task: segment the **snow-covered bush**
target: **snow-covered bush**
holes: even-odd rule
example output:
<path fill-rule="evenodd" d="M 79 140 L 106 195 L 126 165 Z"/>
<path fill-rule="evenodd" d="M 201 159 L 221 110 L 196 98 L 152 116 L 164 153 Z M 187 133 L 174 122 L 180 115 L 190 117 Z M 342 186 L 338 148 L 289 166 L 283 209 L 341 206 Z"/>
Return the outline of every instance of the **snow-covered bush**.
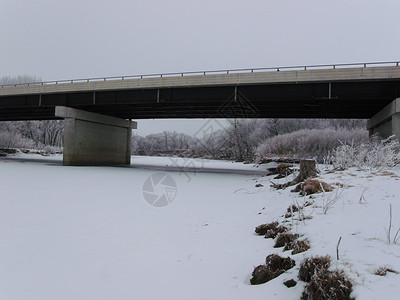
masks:
<path fill-rule="evenodd" d="M 368 140 L 368 132 L 363 129 L 337 129 L 328 128 L 326 129 L 306 129 L 286 134 L 279 135 L 268 139 L 256 149 L 256 153 L 257 161 L 259 162 L 268 157 L 280 156 L 300 158 L 312 158 L 320 161 L 333 149 L 340 146 L 340 141 L 345 142 L 350 142 L 352 141 L 357 144 Z"/>
<path fill-rule="evenodd" d="M 266 261 L 265 265 L 260 265 L 255 268 L 252 273 L 252 277 L 249 282 L 253 285 L 261 284 L 269 281 L 279 276 L 288 270 L 295 266 L 295 261 L 289 257 L 284 258 L 276 254 L 271 254 L 266 257 Z"/>
<path fill-rule="evenodd" d="M 360 144 L 353 142 L 347 143 L 343 142 L 340 146 L 333 150 L 324 158 L 324 163 L 332 165 L 334 169 L 346 169 L 350 167 L 357 167 L 364 170 L 377 171 L 387 168 L 394 167 L 400 163 L 400 144 L 398 140 L 394 135 L 386 139 L 381 140 L 376 136 L 368 141 Z"/>
<path fill-rule="evenodd" d="M 299 270 L 299 279 L 306 282 L 310 282 L 313 276 L 318 272 L 329 268 L 331 264 L 331 260 L 329 256 L 327 255 L 325 256 L 317 256 L 304 259 L 301 264 Z"/>
<path fill-rule="evenodd" d="M 351 300 L 355 300 L 351 296 L 353 284 L 352 283 L 344 272 L 344 271 L 335 270 L 335 271 L 323 270 L 313 275 L 310 282 L 306 285 L 302 295 L 301 299 L 306 300 L 311 300 L 315 299 L 324 300 L 332 299 Z"/>
<path fill-rule="evenodd" d="M 20 121 L 0 122 L 0 147 L 9 148 L 20 148 L 41 149 L 46 146 L 55 147 L 59 149 L 63 144 L 63 121 L 59 120 L 44 120 L 42 121 Z"/>

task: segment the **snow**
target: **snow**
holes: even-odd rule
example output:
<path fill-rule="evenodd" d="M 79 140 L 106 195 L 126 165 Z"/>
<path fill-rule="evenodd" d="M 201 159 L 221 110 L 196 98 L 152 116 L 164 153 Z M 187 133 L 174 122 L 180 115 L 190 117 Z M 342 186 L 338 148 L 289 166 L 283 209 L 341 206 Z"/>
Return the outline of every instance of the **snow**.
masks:
<path fill-rule="evenodd" d="M 183 299 L 299 299 L 304 285 L 300 280 L 295 288 L 287 288 L 282 283 L 288 279 L 297 279 L 298 268 L 303 257 L 329 254 L 332 258 L 332 268 L 344 269 L 355 284 L 353 295 L 358 299 L 395 299 L 400 292 L 399 275 L 390 273 L 382 278 L 372 273 L 384 265 L 400 272 L 400 245 L 388 244 L 384 228 L 389 226 L 389 203 L 393 207 L 392 237 L 400 225 L 399 170 L 389 170 L 375 174 L 354 169 L 331 173 L 322 170 L 321 178 L 328 183 L 341 183 L 345 186 L 332 192 L 316 196 L 314 205 L 304 209 L 304 214 L 313 218 L 305 221 L 287 220 L 293 231 L 302 234 L 311 241 L 312 248 L 306 252 L 291 256 L 289 252 L 273 248 L 273 240 L 254 235 L 254 226 L 277 220 L 284 221 L 284 214 L 289 205 L 310 200 L 286 190 L 276 191 L 269 188 L 271 177 L 254 175 L 196 172 L 168 172 L 145 167 L 174 165 L 170 158 L 132 157 L 132 167 L 61 167 L 61 156 L 20 155 L 0 159 L 0 299 Z M 145 180 L 157 172 L 163 172 L 171 176 L 177 185 L 176 196 L 168 206 L 154 207 L 145 201 L 142 191 Z M 249 282 L 253 267 L 264 263 L 266 256 L 271 253 L 294 257 L 297 266 L 268 283 L 252 287 Z M 220 161 L 198 160 L 190 162 L 180 159 L 177 164 L 219 169 L 258 171 L 267 167 Z M 333 207 L 324 214 L 322 208 L 323 201 L 333 199 L 338 195 Z M 341 235 L 340 260 L 336 261 L 336 244 Z M 264 184 L 260 189 L 254 186 L 259 183 Z"/>

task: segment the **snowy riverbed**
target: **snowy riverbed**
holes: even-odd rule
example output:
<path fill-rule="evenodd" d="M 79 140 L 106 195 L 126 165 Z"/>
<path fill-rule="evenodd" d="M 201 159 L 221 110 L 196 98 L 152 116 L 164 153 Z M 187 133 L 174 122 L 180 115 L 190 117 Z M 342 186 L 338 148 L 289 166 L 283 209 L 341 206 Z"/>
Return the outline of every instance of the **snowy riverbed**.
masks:
<path fill-rule="evenodd" d="M 304 209 L 303 213 L 313 218 L 305 221 L 287 220 L 293 231 L 302 234 L 312 242 L 310 251 L 291 256 L 296 260 L 296 267 L 266 284 L 251 286 L 249 281 L 253 267 L 263 263 L 267 254 L 276 253 L 288 257 L 290 253 L 273 247 L 273 241 L 254 234 L 254 226 L 277 220 L 283 221 L 287 207 L 294 203 L 303 204 L 307 199 L 287 190 L 275 191 L 269 187 L 272 177 L 237 174 L 189 172 L 171 172 L 133 167 L 61 167 L 61 156 L 20 155 L 0 160 L 0 299 L 39 299 L 299 299 L 304 285 L 300 280 L 295 288 L 287 288 L 282 283 L 288 279 L 297 279 L 298 266 L 304 257 L 329 254 L 332 258 L 332 269 L 344 269 L 355 285 L 353 295 L 358 299 L 396 299 L 400 291 L 399 281 L 400 276 L 392 273 L 382 277 L 373 274 L 376 269 L 384 266 L 400 271 L 400 245 L 388 244 L 384 227 L 389 227 L 389 203 L 393 209 L 392 237 L 400 226 L 400 170 L 388 170 L 375 173 L 353 169 L 341 172 L 327 173 L 322 169 L 321 179 L 329 183 L 343 184 L 332 192 L 316 196 L 314 205 Z M 220 161 L 138 157 L 132 157 L 132 164 L 147 166 L 181 165 L 222 169 L 256 171 L 267 167 Z M 154 187 L 153 195 L 166 192 L 153 179 L 169 177 L 170 204 L 162 207 L 151 206 L 143 191 L 149 192 L 149 177 Z M 324 203 L 334 198 L 335 202 L 325 215 L 323 211 Z M 336 262 L 336 243 L 341 236 L 340 260 Z M 256 188 L 256 183 L 264 186 Z"/>

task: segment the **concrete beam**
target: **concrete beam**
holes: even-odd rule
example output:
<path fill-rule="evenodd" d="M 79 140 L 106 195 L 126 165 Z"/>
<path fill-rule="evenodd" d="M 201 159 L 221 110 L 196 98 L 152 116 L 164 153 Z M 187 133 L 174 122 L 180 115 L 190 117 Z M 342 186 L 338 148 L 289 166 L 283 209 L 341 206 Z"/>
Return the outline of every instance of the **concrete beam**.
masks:
<path fill-rule="evenodd" d="M 65 118 L 64 138 L 63 165 L 69 166 L 74 165 L 123 165 L 130 164 L 131 151 L 130 147 L 131 143 L 131 130 L 137 128 L 137 122 L 122 119 L 84 111 L 68 107 L 57 106 L 55 112 L 55 116 Z"/>
<path fill-rule="evenodd" d="M 364 81 L 400 79 L 400 66 L 391 66 L 388 67 L 348 68 L 326 69 L 296 70 L 288 71 L 283 70 L 278 72 L 274 71 L 246 73 L 215 74 L 203 75 L 156 77 L 134 79 L 90 81 L 68 83 L 7 87 L 0 88 L 0 96 L 18 95 L 59 93 L 72 92 L 86 92 L 107 91 L 131 89 L 166 88 L 191 87 L 235 85 L 260 84 L 312 83 L 319 82 Z"/>
<path fill-rule="evenodd" d="M 370 132 L 371 135 L 377 133 L 382 137 L 386 138 L 392 135 L 396 135 L 399 140 L 400 138 L 400 98 L 395 99 L 395 100 L 385 107 L 370 119 L 367 124 L 367 128 Z"/>

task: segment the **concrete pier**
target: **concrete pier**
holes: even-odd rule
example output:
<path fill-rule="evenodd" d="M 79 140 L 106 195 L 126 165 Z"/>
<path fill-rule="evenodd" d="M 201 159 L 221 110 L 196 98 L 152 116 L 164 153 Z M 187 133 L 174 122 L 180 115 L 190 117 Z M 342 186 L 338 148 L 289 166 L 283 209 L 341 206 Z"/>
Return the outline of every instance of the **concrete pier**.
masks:
<path fill-rule="evenodd" d="M 392 102 L 381 110 L 368 121 L 367 128 L 370 132 L 370 135 L 377 133 L 382 137 L 386 138 L 392 135 L 396 135 L 397 138 L 400 139 L 400 98 L 397 98 Z"/>
<path fill-rule="evenodd" d="M 137 122 L 121 119 L 62 106 L 57 106 L 55 110 L 56 117 L 61 117 L 65 119 L 64 140 L 63 165 L 68 166 L 109 165 L 129 165 L 131 156 L 131 130 L 137 128 Z"/>

